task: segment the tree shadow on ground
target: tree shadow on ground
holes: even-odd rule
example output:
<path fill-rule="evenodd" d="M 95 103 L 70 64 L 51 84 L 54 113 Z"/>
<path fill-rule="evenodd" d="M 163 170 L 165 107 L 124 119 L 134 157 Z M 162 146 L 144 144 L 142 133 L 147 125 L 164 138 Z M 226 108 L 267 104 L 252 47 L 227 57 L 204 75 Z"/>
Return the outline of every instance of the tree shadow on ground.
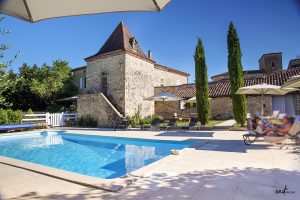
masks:
<path fill-rule="evenodd" d="M 277 199 L 288 200 L 298 199 L 300 193 L 300 189 L 298 185 L 300 181 L 300 175 L 299 171 L 289 171 L 281 169 L 270 169 L 254 168 L 250 167 L 241 169 L 235 168 L 229 168 L 198 171 L 174 175 L 170 175 L 166 173 L 157 173 L 145 178 L 141 179 L 129 186 L 117 192 L 106 192 L 90 188 L 84 188 L 79 194 L 67 193 L 56 193 L 45 195 L 40 195 L 38 191 L 32 191 L 7 200 L 19 200 L 42 199 L 56 200 L 59 199 L 73 200 L 100 199 L 195 199 L 207 199 L 211 200 L 218 199 Z M 281 193 L 286 186 L 285 194 Z"/>

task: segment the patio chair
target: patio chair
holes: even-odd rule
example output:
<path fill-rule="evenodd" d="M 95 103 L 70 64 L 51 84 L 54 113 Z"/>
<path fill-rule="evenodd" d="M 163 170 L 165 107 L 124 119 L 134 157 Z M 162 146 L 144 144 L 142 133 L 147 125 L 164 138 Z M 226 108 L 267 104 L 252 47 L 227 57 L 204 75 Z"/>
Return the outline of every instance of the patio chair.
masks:
<path fill-rule="evenodd" d="M 248 133 L 243 135 L 243 139 L 245 144 L 247 145 L 251 145 L 253 143 L 259 138 L 264 137 L 266 134 L 257 129 L 257 127 L 253 127 L 252 120 L 253 119 L 249 118 L 247 120 L 247 129 Z"/>
<path fill-rule="evenodd" d="M 171 129 L 172 128 L 178 127 L 177 126 L 177 120 L 179 119 L 171 119 L 167 125 L 165 126 L 160 126 L 159 129 L 161 130 L 165 130 L 166 131 Z"/>
<path fill-rule="evenodd" d="M 188 126 L 182 126 L 180 127 L 180 131 L 185 130 L 189 131 L 194 129 L 195 131 L 197 128 L 198 118 L 193 118 L 195 117 L 191 118 L 191 119 Z"/>
<path fill-rule="evenodd" d="M 118 129 L 123 129 L 125 132 L 126 129 L 130 129 L 130 122 L 127 120 L 122 120 L 122 121 L 118 123 L 115 127 L 115 131 Z"/>
<path fill-rule="evenodd" d="M 143 125 L 141 126 L 141 130 L 144 130 L 149 129 L 151 132 L 152 128 L 158 128 L 159 127 L 160 119 L 158 118 L 156 118 L 152 120 L 151 124 L 147 126 L 148 125 Z"/>

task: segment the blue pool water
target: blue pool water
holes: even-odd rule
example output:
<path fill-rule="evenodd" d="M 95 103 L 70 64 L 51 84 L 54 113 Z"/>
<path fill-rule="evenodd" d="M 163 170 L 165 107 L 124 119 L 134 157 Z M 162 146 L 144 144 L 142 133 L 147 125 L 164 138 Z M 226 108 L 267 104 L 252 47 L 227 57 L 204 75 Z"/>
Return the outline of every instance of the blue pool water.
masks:
<path fill-rule="evenodd" d="M 96 177 L 109 179 L 116 178 L 131 172 L 156 161 L 170 154 L 170 149 L 182 149 L 190 146 L 192 142 L 165 141 L 159 140 L 136 139 L 115 137 L 109 137 L 85 135 L 73 134 L 61 132 L 42 132 L 23 135 L 0 136 L 0 156 L 4 156 L 39 164 L 56 168 L 82 174 Z"/>

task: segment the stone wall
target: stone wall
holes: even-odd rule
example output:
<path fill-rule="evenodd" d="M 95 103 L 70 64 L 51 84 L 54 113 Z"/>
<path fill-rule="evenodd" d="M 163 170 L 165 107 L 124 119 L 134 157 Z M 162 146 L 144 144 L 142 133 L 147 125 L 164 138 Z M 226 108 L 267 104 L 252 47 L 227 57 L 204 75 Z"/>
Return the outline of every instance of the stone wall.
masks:
<path fill-rule="evenodd" d="M 93 94 L 88 94 L 78 95 L 77 105 L 77 111 L 78 117 L 89 115 L 93 118 L 97 120 L 97 126 L 100 127 L 114 127 L 116 123 L 122 119 L 123 117 L 114 107 L 105 96 L 101 93 L 97 93 Z"/>
<path fill-rule="evenodd" d="M 154 87 L 160 85 L 163 78 L 163 85 L 171 85 L 186 84 L 188 81 L 187 76 L 161 69 L 156 68 L 153 62 L 140 59 L 124 52 L 124 53 L 101 58 L 87 62 L 86 75 L 86 89 L 81 91 L 80 93 L 88 94 L 92 94 L 101 92 L 105 94 L 105 95 L 121 114 L 125 116 L 132 116 L 139 110 L 144 118 L 154 114 L 154 102 L 145 101 L 144 99 L 153 95 L 154 95 Z M 103 84 L 104 77 L 107 77 L 107 92 L 104 91 Z M 79 78 L 81 75 L 77 75 Z"/>
<path fill-rule="evenodd" d="M 187 84 L 188 82 L 188 77 L 183 75 L 178 74 L 170 72 L 166 70 L 163 70 L 159 68 L 154 68 L 153 76 L 154 80 L 154 87 L 163 86 L 161 85 L 168 86 L 178 85 Z"/>
<path fill-rule="evenodd" d="M 197 116 L 197 111 L 195 107 L 182 109 L 181 110 L 178 102 L 155 102 L 155 114 L 162 116 L 168 119 L 173 117 L 173 113 L 177 113 L 179 117 L 185 118 L 189 116 Z M 210 100 L 211 114 L 211 118 L 222 119 L 229 119 L 233 118 L 232 106 L 232 102 L 230 97 L 222 97 L 220 98 L 214 98 Z M 248 111 L 253 117 L 255 114 L 255 112 L 261 112 L 261 96 L 248 96 L 247 99 Z M 272 96 L 264 96 L 264 106 L 265 104 L 264 111 L 265 115 L 272 115 Z"/>
<path fill-rule="evenodd" d="M 162 117 L 166 119 L 172 119 L 174 115 L 174 113 L 176 113 L 178 117 L 183 118 L 193 117 L 197 117 L 197 112 L 196 107 L 187 108 L 183 109 L 180 109 L 180 102 L 179 102 L 173 101 L 175 102 L 155 102 L 155 114 Z"/>
<path fill-rule="evenodd" d="M 73 82 L 74 84 L 78 89 L 78 93 L 81 94 L 85 93 L 85 89 L 83 88 L 84 89 L 80 89 L 80 78 L 85 78 L 86 76 L 84 72 L 85 70 L 86 72 L 86 68 L 80 68 L 80 69 L 72 71 L 73 75 L 72 74 L 73 78 Z"/>
<path fill-rule="evenodd" d="M 124 54 L 118 55 L 102 58 L 88 62 L 87 63 L 87 69 L 86 73 L 87 79 L 87 93 L 93 93 L 102 92 L 102 80 L 105 75 L 107 78 L 107 93 L 105 94 L 114 106 L 123 114 L 125 113 L 125 56 L 125 52 Z"/>
<path fill-rule="evenodd" d="M 265 70 L 267 73 L 268 74 L 272 73 L 276 71 L 282 70 L 282 53 L 273 53 L 269 54 L 266 54 L 262 56 L 259 60 L 259 68 Z"/>
<path fill-rule="evenodd" d="M 143 118 L 154 114 L 154 103 L 149 101 L 143 100 L 146 98 L 154 95 L 154 84 L 153 80 L 154 76 L 153 77 L 154 64 L 140 59 L 130 55 L 126 55 L 125 64 L 126 65 L 125 70 L 125 116 L 132 116 L 140 109 Z"/>
<path fill-rule="evenodd" d="M 255 112 L 260 112 L 261 110 L 261 103 L 262 101 L 261 96 L 250 96 L 247 98 L 248 106 L 248 113 L 250 113 L 252 117 L 253 116 L 255 115 Z M 264 96 L 264 114 L 265 116 L 269 116 L 272 115 L 273 111 L 272 104 L 272 96 L 268 95 Z"/>
<path fill-rule="evenodd" d="M 244 73 L 243 77 L 245 78 L 243 79 L 252 79 L 261 78 L 266 75 L 264 74 L 266 73 Z M 229 76 L 228 74 L 224 74 L 222 75 L 218 75 L 211 77 L 212 81 L 218 81 L 225 80 L 229 80 Z"/>
<path fill-rule="evenodd" d="M 210 100 L 211 108 L 211 115 L 213 118 L 228 119 L 233 118 L 232 105 L 232 101 L 230 97 L 222 97 L 220 98 L 214 98 Z M 251 116 L 255 116 L 255 112 L 261 112 L 261 96 L 247 96 L 247 113 L 251 113 Z M 264 111 L 265 115 L 268 116 L 272 114 L 272 97 L 268 95 L 264 97 L 264 106 L 265 104 Z"/>

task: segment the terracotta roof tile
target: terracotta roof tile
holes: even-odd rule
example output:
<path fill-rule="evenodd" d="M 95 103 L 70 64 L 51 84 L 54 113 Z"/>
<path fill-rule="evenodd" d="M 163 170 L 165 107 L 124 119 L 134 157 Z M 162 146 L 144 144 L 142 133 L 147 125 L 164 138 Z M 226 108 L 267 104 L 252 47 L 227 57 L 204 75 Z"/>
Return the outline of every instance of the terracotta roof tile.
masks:
<path fill-rule="evenodd" d="M 294 68 L 287 70 L 278 71 L 264 77 L 255 79 L 247 80 L 243 81 L 245 82 L 245 86 L 259 84 L 264 83 L 281 86 L 282 85 L 291 77 L 296 75 L 300 75 L 300 67 L 296 67 L 298 68 Z M 155 93 L 165 92 L 169 92 L 174 94 L 182 98 L 187 99 L 195 96 L 195 88 L 194 84 L 183 84 L 185 85 L 173 86 L 155 87 Z M 231 92 L 230 91 L 230 83 L 227 79 L 223 81 L 209 82 L 209 96 L 212 98 L 219 97 L 230 96 Z"/>

